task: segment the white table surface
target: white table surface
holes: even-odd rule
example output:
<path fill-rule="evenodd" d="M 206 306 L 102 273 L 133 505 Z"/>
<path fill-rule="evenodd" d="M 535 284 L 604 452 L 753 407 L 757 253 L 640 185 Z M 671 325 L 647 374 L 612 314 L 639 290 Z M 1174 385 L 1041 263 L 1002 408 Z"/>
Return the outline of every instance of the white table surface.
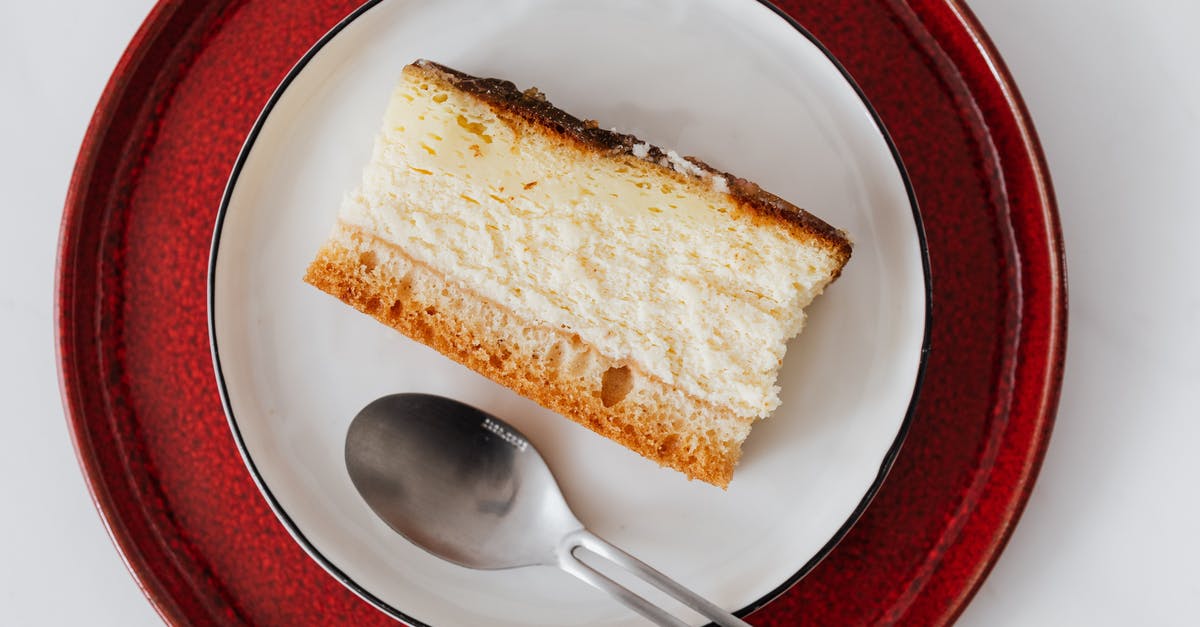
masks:
<path fill-rule="evenodd" d="M 1193 0 L 970 0 L 1012 70 L 1031 112 L 1049 160 L 1065 233 L 1070 290 L 1069 350 L 1061 405 L 1049 452 L 1029 506 L 999 563 L 959 623 L 963 625 L 1200 625 L 1200 283 L 1200 195 L 1192 191 L 1200 174 L 1200 21 L 1200 3 Z M 153 625 L 162 624 L 125 569 L 92 504 L 72 451 L 57 387 L 52 311 L 56 239 L 67 182 L 86 124 L 117 58 L 152 5 L 152 0 L 23 2 L 4 0 L 0 7 L 0 188 L 5 200 L 0 238 L 0 392 L 7 408 L 0 432 L 0 625 Z"/>

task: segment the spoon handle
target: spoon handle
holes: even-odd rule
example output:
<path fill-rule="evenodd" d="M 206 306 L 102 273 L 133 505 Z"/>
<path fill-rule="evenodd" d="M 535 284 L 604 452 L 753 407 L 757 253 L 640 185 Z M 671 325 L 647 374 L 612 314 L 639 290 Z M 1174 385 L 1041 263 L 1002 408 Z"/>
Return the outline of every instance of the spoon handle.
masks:
<path fill-rule="evenodd" d="M 575 553 L 577 549 L 582 548 L 606 560 L 661 590 L 722 627 L 749 627 L 749 625 L 718 606 L 699 596 L 655 569 L 585 529 L 581 529 L 566 536 L 560 546 L 559 557 L 559 567 L 587 583 L 610 594 L 619 601 L 657 624 L 673 627 L 688 627 L 684 622 L 581 561 Z"/>

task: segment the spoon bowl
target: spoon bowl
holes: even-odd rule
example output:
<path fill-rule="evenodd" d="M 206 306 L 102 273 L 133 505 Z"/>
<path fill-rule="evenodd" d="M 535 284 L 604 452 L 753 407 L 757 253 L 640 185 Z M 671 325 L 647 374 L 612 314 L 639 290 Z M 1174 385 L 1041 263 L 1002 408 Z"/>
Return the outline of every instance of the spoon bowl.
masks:
<path fill-rule="evenodd" d="M 746 626 L 744 622 L 585 529 L 568 507 L 548 466 L 526 436 L 497 417 L 452 399 L 426 394 L 395 394 L 375 400 L 357 414 L 347 432 L 344 460 L 352 483 L 373 511 L 394 530 L 429 553 L 465 567 L 490 570 L 540 565 L 556 566 L 613 597 L 658 624 L 680 627 L 686 623 L 580 560 L 581 553 L 607 561 L 644 580 L 721 626 Z"/>
<path fill-rule="evenodd" d="M 556 562 L 557 539 L 583 527 L 567 506 L 547 465 L 518 430 L 471 406 L 450 399 L 424 394 L 398 394 L 383 397 L 367 405 L 350 424 L 345 445 L 345 461 L 353 484 L 375 513 L 402 536 L 433 554 L 460 565 L 478 569 L 502 569 Z"/>

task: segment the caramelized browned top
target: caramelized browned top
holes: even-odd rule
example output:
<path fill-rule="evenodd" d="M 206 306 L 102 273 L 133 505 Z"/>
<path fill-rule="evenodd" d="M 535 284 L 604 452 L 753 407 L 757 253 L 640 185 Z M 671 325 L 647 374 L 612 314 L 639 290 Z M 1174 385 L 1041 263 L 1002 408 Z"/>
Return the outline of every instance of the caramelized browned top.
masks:
<path fill-rule="evenodd" d="M 632 135 L 602 129 L 593 121 L 580 119 L 552 105 L 541 92 L 534 88 L 523 91 L 509 80 L 476 77 L 422 58 L 414 63 L 418 68 L 436 74 L 450 85 L 487 103 L 495 109 L 508 112 L 588 148 L 612 155 L 634 155 L 634 145 L 641 144 L 647 147 L 647 154 L 640 159 L 674 172 L 667 152 Z M 763 189 L 753 182 L 716 169 L 694 157 L 682 157 L 710 175 L 725 177 L 730 196 L 759 216 L 788 223 L 828 247 L 844 263 L 851 255 L 851 245 L 845 234 L 812 214 Z"/>

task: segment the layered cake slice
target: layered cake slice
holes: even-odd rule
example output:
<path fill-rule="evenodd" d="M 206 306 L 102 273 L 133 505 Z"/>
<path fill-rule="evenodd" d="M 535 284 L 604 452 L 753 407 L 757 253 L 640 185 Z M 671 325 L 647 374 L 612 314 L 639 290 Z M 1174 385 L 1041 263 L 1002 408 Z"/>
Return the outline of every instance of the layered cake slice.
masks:
<path fill-rule="evenodd" d="M 779 405 L 776 379 L 788 341 L 804 327 L 804 307 L 839 275 L 852 250 L 843 232 L 747 181 L 624 134 L 606 131 L 555 108 L 537 90 L 520 91 L 508 81 L 473 77 L 425 60 L 404 68 L 359 187 L 344 200 L 334 232 L 307 270 L 306 281 L 414 339 L 662 465 L 724 488 L 728 484 L 751 426 Z"/>

